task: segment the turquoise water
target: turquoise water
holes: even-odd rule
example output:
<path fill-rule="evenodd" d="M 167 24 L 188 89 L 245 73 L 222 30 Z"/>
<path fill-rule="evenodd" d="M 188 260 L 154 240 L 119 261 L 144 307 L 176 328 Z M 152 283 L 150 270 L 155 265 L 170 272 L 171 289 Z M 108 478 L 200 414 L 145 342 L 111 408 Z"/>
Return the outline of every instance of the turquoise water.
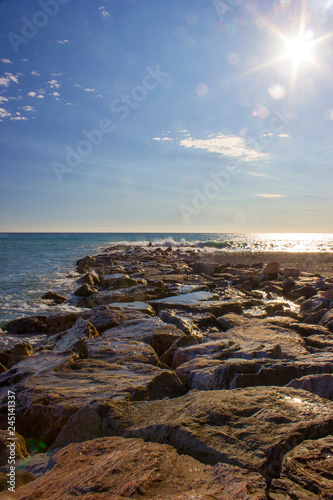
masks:
<path fill-rule="evenodd" d="M 40 314 L 47 314 L 53 310 L 40 299 L 41 295 L 50 290 L 69 295 L 75 288 L 75 278 L 73 274 L 77 260 L 89 254 L 93 254 L 102 250 L 110 244 L 122 242 L 134 242 L 138 244 L 147 244 L 151 241 L 156 246 L 195 246 L 206 252 L 221 251 L 310 251 L 314 252 L 333 251 L 333 234 L 315 234 L 311 235 L 303 234 L 294 235 L 288 234 L 197 234 L 111 233 L 39 234 L 23 233 L 7 234 L 2 233 L 0 237 L 0 269 L 1 273 L 0 288 L 0 323 L 25 315 Z"/>

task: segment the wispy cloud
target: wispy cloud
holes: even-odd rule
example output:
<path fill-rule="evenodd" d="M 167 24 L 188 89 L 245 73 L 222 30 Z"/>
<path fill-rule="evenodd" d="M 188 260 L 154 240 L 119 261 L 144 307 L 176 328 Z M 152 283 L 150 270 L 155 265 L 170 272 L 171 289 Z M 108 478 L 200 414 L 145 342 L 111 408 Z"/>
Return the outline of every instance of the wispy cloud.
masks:
<path fill-rule="evenodd" d="M 103 15 L 103 18 L 107 20 L 108 19 L 111 17 L 109 12 L 106 10 L 104 6 L 100 6 L 99 8 L 99 12 L 100 10 L 102 17 Z"/>
<path fill-rule="evenodd" d="M 57 40 L 57 42 L 55 43 L 63 45 L 65 44 L 69 44 L 70 42 L 66 39 L 62 40 Z"/>
<path fill-rule="evenodd" d="M 84 91 L 89 92 L 95 92 L 95 89 L 85 88 Z"/>
<path fill-rule="evenodd" d="M 249 146 L 243 137 L 232 135 L 226 135 L 219 133 L 221 134 L 212 135 L 207 139 L 196 139 L 190 136 L 186 138 L 179 140 L 179 144 L 187 148 L 192 148 L 201 149 L 224 156 L 235 159 L 242 160 L 249 163 L 267 160 L 270 156 L 266 153 L 264 153 L 259 150 Z"/>
<path fill-rule="evenodd" d="M 28 105 L 26 106 L 22 106 L 24 107 L 20 108 L 27 112 L 34 112 L 35 110 L 36 109 L 32 106 Z"/>
<path fill-rule="evenodd" d="M 8 99 L 6 97 L 2 96 L 0 96 L 0 103 L 3 102 L 8 102 Z"/>
<path fill-rule="evenodd" d="M 269 175 L 261 173 L 262 172 L 256 172 L 250 171 L 252 172 L 247 172 L 247 174 L 252 176 L 265 178 L 270 177 Z"/>
<path fill-rule="evenodd" d="M 13 64 L 13 61 L 10 60 L 5 58 L 2 58 L 1 61 L 2 63 L 9 64 Z"/>
<path fill-rule="evenodd" d="M 280 194 L 258 194 L 255 196 L 259 197 L 268 198 L 281 198 L 286 197 L 286 195 Z"/>
<path fill-rule="evenodd" d="M 10 117 L 10 120 L 13 121 L 27 121 L 28 119 L 27 117 L 19 116 L 13 116 L 15 117 Z"/>
<path fill-rule="evenodd" d="M 0 121 L 1 121 L 5 118 L 7 118 L 11 116 L 12 116 L 12 114 L 3 108 L 0 108 Z"/>
<path fill-rule="evenodd" d="M 0 77 L 0 86 L 8 87 L 11 82 L 19 83 L 18 81 L 17 74 L 16 76 L 10 73 L 7 73 L 6 71 L 5 76 Z"/>
<path fill-rule="evenodd" d="M 53 88 L 55 89 L 60 88 L 61 85 L 60 85 L 58 81 L 53 79 L 54 80 L 51 80 L 45 83 L 51 87 L 49 88 Z"/>
<path fill-rule="evenodd" d="M 32 91 L 27 94 L 27 95 L 31 97 L 36 97 L 37 94 L 34 92 Z"/>
<path fill-rule="evenodd" d="M 156 137 L 151 140 L 157 141 L 161 141 L 165 142 L 169 141 L 173 142 L 173 140 L 171 138 L 167 137 L 162 137 L 164 138 L 158 137 Z"/>
<path fill-rule="evenodd" d="M 31 75 L 38 76 L 40 76 L 40 74 L 37 70 L 33 70 L 31 73 Z"/>

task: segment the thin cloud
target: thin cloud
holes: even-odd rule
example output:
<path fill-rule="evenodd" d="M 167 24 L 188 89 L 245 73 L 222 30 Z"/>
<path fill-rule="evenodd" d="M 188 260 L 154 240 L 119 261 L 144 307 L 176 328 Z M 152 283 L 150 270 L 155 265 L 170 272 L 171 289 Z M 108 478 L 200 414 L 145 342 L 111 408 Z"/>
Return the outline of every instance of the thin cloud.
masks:
<path fill-rule="evenodd" d="M 18 77 L 14 75 L 6 72 L 5 75 L 5 76 L 0 77 L 0 86 L 8 87 L 11 82 L 19 83 L 17 78 Z"/>
<path fill-rule="evenodd" d="M 40 74 L 37 70 L 33 70 L 31 73 L 31 75 L 38 76 L 40 76 Z"/>
<path fill-rule="evenodd" d="M 69 44 L 70 42 L 66 39 L 62 40 L 59 40 L 55 43 L 63 45 L 65 44 Z"/>
<path fill-rule="evenodd" d="M 56 89 L 61 87 L 59 86 L 61 86 L 57 80 L 53 79 L 54 80 L 51 80 L 45 83 L 51 87 L 49 88 L 53 88 Z"/>
<path fill-rule="evenodd" d="M 2 63 L 9 64 L 13 64 L 13 61 L 10 60 L 5 58 L 2 58 L 1 61 Z"/>
<path fill-rule="evenodd" d="M 0 103 L 3 102 L 8 102 L 8 99 L 6 97 L 2 96 L 0 96 Z"/>
<path fill-rule="evenodd" d="M 27 94 L 27 95 L 31 97 L 36 97 L 37 94 L 34 92 L 32 91 Z"/>
<path fill-rule="evenodd" d="M 100 6 L 99 8 L 99 12 L 100 10 L 102 17 L 103 15 L 103 18 L 107 20 L 108 19 L 111 17 L 109 12 L 106 10 L 104 6 Z"/>
<path fill-rule="evenodd" d="M 28 105 L 26 106 L 22 106 L 24 107 L 20 108 L 27 112 L 34 112 L 35 110 L 36 109 L 32 106 Z"/>
<path fill-rule="evenodd" d="M 164 142 L 169 141 L 173 142 L 173 139 L 172 139 L 168 137 L 162 137 L 164 138 L 158 137 L 156 137 L 151 140 L 158 141 L 162 141 Z"/>
<path fill-rule="evenodd" d="M 14 116 L 16 117 L 11 117 L 10 120 L 13 121 L 27 121 L 28 119 L 27 117 L 19 116 Z"/>
<path fill-rule="evenodd" d="M 259 197 L 268 198 L 281 198 L 286 197 L 286 195 L 280 194 L 258 194 L 255 196 Z"/>
<path fill-rule="evenodd" d="M 95 89 L 85 88 L 84 91 L 89 92 L 95 92 L 96 90 Z"/>
<path fill-rule="evenodd" d="M 249 146 L 244 138 L 233 135 L 226 135 L 219 133 L 221 134 L 212 135 L 207 139 L 196 139 L 190 136 L 179 141 L 179 144 L 187 148 L 201 149 L 224 156 L 235 159 L 242 160 L 249 163 L 267 160 L 269 155 Z"/>
<path fill-rule="evenodd" d="M 12 114 L 3 108 L 0 108 L 0 121 L 1 121 L 5 118 L 7 118 L 11 116 L 12 116 Z"/>

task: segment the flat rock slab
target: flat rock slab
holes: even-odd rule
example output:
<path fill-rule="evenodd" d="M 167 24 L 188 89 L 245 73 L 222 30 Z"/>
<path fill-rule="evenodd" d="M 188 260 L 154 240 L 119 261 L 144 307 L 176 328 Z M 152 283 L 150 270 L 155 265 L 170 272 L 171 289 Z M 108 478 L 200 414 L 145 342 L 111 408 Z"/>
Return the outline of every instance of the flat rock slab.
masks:
<path fill-rule="evenodd" d="M 147 303 L 139 301 L 134 301 L 136 302 L 130 302 L 112 303 L 108 306 L 124 310 L 130 310 L 139 311 L 145 314 L 151 315 L 155 315 L 155 313 L 152 307 Z"/>
<path fill-rule="evenodd" d="M 308 392 L 288 388 L 266 387 L 255 387 L 240 390 L 220 391 L 192 391 L 185 396 L 170 400 L 141 403 L 129 403 L 110 404 L 107 419 L 111 428 L 116 429 L 126 437 L 137 437 L 150 441 L 170 444 L 180 452 L 187 454 L 203 463 L 212 465 L 223 462 L 261 473 L 267 478 L 278 477 L 282 460 L 285 454 L 305 439 L 316 439 L 333 432 L 333 404 Z"/>
<path fill-rule="evenodd" d="M 119 500 L 125 498 L 137 499 L 166 500 L 218 499 L 231 500 L 266 500 L 265 483 L 262 476 L 229 465 L 221 464 L 213 466 L 206 466 L 191 457 L 179 454 L 171 446 L 152 443 L 146 443 L 140 439 L 124 439 L 117 436 L 89 441 L 81 444 L 72 444 L 61 450 L 53 457 L 54 467 L 31 484 L 19 488 L 15 496 L 16 500 L 23 500 L 29 498 L 41 498 L 45 500 L 70 499 L 83 496 L 86 500 Z"/>
<path fill-rule="evenodd" d="M 307 376 L 297 379 L 292 380 L 288 385 L 288 387 L 292 387 L 296 389 L 300 389 L 308 391 L 319 396 L 323 398 L 329 399 L 333 401 L 333 374 L 320 374 L 318 375 L 311 375 Z"/>
<path fill-rule="evenodd" d="M 302 500 L 333 499 L 333 437 L 329 436 L 321 439 L 305 441 L 285 455 L 282 465 L 282 473 L 278 479 L 273 480 L 270 490 L 270 498 L 273 500 L 282 500 L 288 498 L 295 500 Z"/>
<path fill-rule="evenodd" d="M 133 340 L 147 343 L 151 345 L 159 356 L 163 355 L 171 346 L 174 341 L 185 335 L 183 331 L 171 324 L 167 324 L 157 317 L 151 317 L 138 320 L 128 321 L 121 324 L 117 327 L 108 330 L 103 333 L 103 338 L 110 340 Z"/>
<path fill-rule="evenodd" d="M 184 384 L 188 384 L 191 389 L 205 390 L 242 388 L 252 386 L 283 386 L 295 379 L 314 374 L 333 373 L 333 355 L 329 353 L 321 353 L 304 356 L 296 360 L 287 360 L 273 359 L 276 351 L 273 346 L 271 352 L 266 351 L 266 355 L 272 354 L 272 358 L 250 359 L 242 358 L 238 352 L 233 352 L 234 346 L 229 347 L 220 345 L 222 354 L 230 357 L 225 360 L 217 359 L 218 354 L 214 353 L 204 356 L 199 356 L 177 367 L 175 371 Z M 176 352 L 174 356 L 175 362 L 182 361 L 181 356 Z M 260 349 L 257 349 L 257 358 L 259 358 Z M 265 351 L 261 348 L 264 356 Z M 200 348 L 200 344 L 196 347 Z"/>
<path fill-rule="evenodd" d="M 207 301 L 216 300 L 219 298 L 218 294 L 202 291 L 197 291 L 190 293 L 182 294 L 170 297 L 150 301 L 149 303 L 154 306 L 159 310 L 166 308 L 177 308 L 185 306 L 200 307 L 203 301 Z"/>

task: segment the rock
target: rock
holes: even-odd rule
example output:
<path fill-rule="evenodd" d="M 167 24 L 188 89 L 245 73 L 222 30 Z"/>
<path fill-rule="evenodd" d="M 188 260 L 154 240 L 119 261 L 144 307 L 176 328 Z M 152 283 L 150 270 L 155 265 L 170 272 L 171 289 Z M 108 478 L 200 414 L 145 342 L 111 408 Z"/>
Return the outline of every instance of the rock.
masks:
<path fill-rule="evenodd" d="M 213 276 L 215 272 L 216 268 L 216 264 L 209 264 L 202 262 L 195 262 L 192 267 L 192 270 L 194 274 L 204 274 L 209 276 Z"/>
<path fill-rule="evenodd" d="M 48 445 L 52 444 L 70 416 L 74 414 L 82 407 L 94 401 L 104 402 L 106 400 L 124 400 L 139 401 L 170 397 L 177 397 L 184 394 L 184 388 L 174 372 L 144 363 L 130 362 L 123 364 L 110 363 L 106 361 L 97 359 L 80 359 L 65 352 L 47 352 L 43 351 L 27 358 L 0 376 L 0 424 L 4 425 L 7 420 L 7 410 L 6 406 L 8 381 L 11 381 L 10 389 L 16 393 L 16 423 L 18 431 L 26 438 L 36 438 Z"/>
<path fill-rule="evenodd" d="M 329 329 L 332 333 L 333 331 L 333 309 L 330 309 L 321 319 L 319 323 L 320 325 L 325 327 Z"/>
<path fill-rule="evenodd" d="M 92 295 L 94 293 L 98 292 L 98 288 L 94 286 L 92 286 L 88 284 L 84 284 L 80 286 L 74 293 L 77 297 L 88 297 Z"/>
<path fill-rule="evenodd" d="M 282 471 L 279 479 L 274 479 L 270 487 L 269 496 L 272 500 L 279 500 L 287 498 L 298 500 L 333 499 L 333 477 L 332 473 L 333 467 L 333 437 L 329 436 L 324 438 L 315 440 L 306 440 L 297 446 L 285 455 L 282 464 Z"/>
<path fill-rule="evenodd" d="M 53 313 L 48 316 L 46 321 L 47 329 L 47 335 L 50 336 L 67 330 L 73 326 L 76 321 L 78 314 L 73 312 L 56 312 L 58 313 Z"/>
<path fill-rule="evenodd" d="M 14 320 L 7 323 L 3 326 L 4 330 L 9 334 L 18 335 L 33 335 L 46 334 L 47 330 L 46 319 L 48 319 L 44 316 L 33 316 L 29 317 L 26 317 Z"/>
<path fill-rule="evenodd" d="M 246 323 L 246 320 L 242 317 L 237 314 L 233 313 L 229 313 L 217 318 L 217 322 L 218 326 L 223 330 L 221 331 L 227 331 L 227 330 L 236 326 L 240 326 Z"/>
<path fill-rule="evenodd" d="M 8 368 L 10 368 L 22 360 L 32 355 L 33 353 L 33 349 L 30 344 L 24 343 L 20 343 L 22 344 L 16 344 L 13 349 L 8 360 L 7 367 Z"/>
<path fill-rule="evenodd" d="M 188 335 L 202 335 L 201 331 L 195 323 L 193 322 L 191 313 L 186 316 L 186 313 L 184 312 L 171 310 L 165 309 L 167 310 L 162 310 L 159 314 L 159 318 L 164 322 L 170 324 L 174 324 L 178 328 Z M 208 318 L 212 318 L 212 323 L 215 323 L 215 319 L 213 315 L 208 314 L 204 315 L 204 314 L 200 316 L 204 316 L 208 321 Z"/>
<path fill-rule="evenodd" d="M 327 309 L 323 309 L 316 312 L 313 312 L 309 314 L 304 317 L 303 322 L 309 324 L 316 324 L 320 322 L 320 321 L 325 315 L 328 311 Z"/>
<path fill-rule="evenodd" d="M 17 470 L 15 473 L 15 479 L 16 489 L 17 489 L 35 480 L 36 478 L 34 475 L 29 472 L 22 470 Z M 8 490 L 8 477 L 6 473 L 0 472 L 0 491 L 3 491 Z M 10 496 L 10 497 L 5 494 L 4 495 L 6 496 L 1 496 L 2 499 L 17 498 Z"/>
<path fill-rule="evenodd" d="M 219 462 L 238 466 L 264 475 L 268 480 L 279 476 L 281 463 L 285 454 L 306 438 L 317 439 L 332 432 L 333 428 L 333 403 L 322 399 L 308 392 L 289 388 L 265 387 L 255 387 L 245 389 L 225 391 L 192 391 L 186 395 L 175 399 L 143 403 L 114 403 L 110 405 L 106 418 L 108 425 L 125 435 L 151 441 L 169 444 L 176 448 L 178 452 L 189 455 L 203 463 L 213 465 Z"/>
<path fill-rule="evenodd" d="M 167 308 L 172 309 L 178 308 L 183 309 L 194 307 L 200 308 L 204 301 L 210 301 L 218 299 L 219 297 L 218 295 L 213 293 L 200 291 L 183 294 L 156 300 L 153 300 L 149 302 L 153 307 L 160 311 Z"/>
<path fill-rule="evenodd" d="M 133 362 L 150 364 L 156 366 L 160 365 L 159 359 L 154 349 L 150 345 L 145 343 L 127 339 L 123 340 L 109 339 L 107 335 L 101 334 L 103 336 L 86 341 L 87 355 L 90 358 L 103 360 L 112 363 L 123 365 Z"/>
<path fill-rule="evenodd" d="M 146 314 L 139 310 L 121 306 L 125 303 L 117 303 L 116 307 L 114 307 L 114 304 L 109 306 L 98 306 L 91 309 L 91 310 L 80 313 L 79 314 L 81 318 L 89 320 L 101 334 L 105 331 L 109 329 L 113 328 L 126 321 L 145 318 Z"/>
<path fill-rule="evenodd" d="M 0 363 L 0 373 L 2 373 L 6 371 L 7 369 L 4 365 Z"/>
<path fill-rule="evenodd" d="M 269 278 L 271 279 L 277 277 L 280 267 L 278 262 L 271 262 L 267 264 L 266 264 L 262 271 L 264 275 L 265 274 L 268 275 Z"/>
<path fill-rule="evenodd" d="M 79 284 L 87 284 L 92 286 L 97 285 L 100 283 L 100 279 L 98 275 L 98 274 L 93 271 L 87 273 L 76 281 Z"/>
<path fill-rule="evenodd" d="M 221 464 L 206 466 L 191 457 L 179 454 L 170 446 L 164 444 L 146 443 L 140 439 L 126 439 L 119 437 L 110 437 L 79 444 L 72 444 L 61 450 L 54 457 L 55 467 L 31 484 L 19 489 L 15 497 L 19 500 L 36 497 L 46 500 L 56 500 L 69 496 L 83 496 L 88 499 L 115 500 L 122 498 L 137 498 L 156 500 L 183 500 L 211 498 L 230 500 L 266 500 L 266 483 L 260 475 L 237 467 Z"/>
<path fill-rule="evenodd" d="M 298 279 L 300 275 L 300 269 L 296 268 L 285 268 L 283 271 L 283 278 L 285 279 L 289 278 Z"/>
<path fill-rule="evenodd" d="M 154 316 L 155 314 L 154 309 L 147 303 L 139 301 L 136 301 L 132 302 L 123 302 L 113 303 L 109 304 L 109 307 L 117 308 L 121 310 L 132 310 L 141 312 L 147 315 L 149 315 Z"/>
<path fill-rule="evenodd" d="M 173 325 L 168 325 L 166 324 L 158 318 L 152 317 L 154 318 L 146 318 L 130 321 L 126 321 L 118 326 L 104 332 L 103 337 L 109 340 L 132 340 L 143 342 L 151 345 L 159 357 L 163 355 L 171 346 L 173 342 L 184 335 L 184 333 Z"/>
<path fill-rule="evenodd" d="M 311 375 L 303 377 L 299 379 L 295 379 L 290 382 L 286 387 L 292 387 L 296 389 L 300 389 L 308 391 L 319 396 L 323 398 L 329 399 L 333 401 L 333 374 L 320 374 L 318 375 Z"/>
<path fill-rule="evenodd" d="M 314 313 L 322 310 L 323 309 L 328 308 L 329 303 L 328 300 L 323 297 L 320 297 L 316 296 L 311 299 L 302 302 L 301 306 L 300 307 L 300 314 L 304 316 L 306 316 L 310 314 L 310 313 Z"/>
<path fill-rule="evenodd" d="M 295 300 L 300 298 L 303 297 L 309 298 L 315 295 L 316 295 L 317 291 L 313 286 L 309 285 L 306 285 L 292 289 L 288 294 L 287 292 L 286 297 L 292 300 Z"/>
<path fill-rule="evenodd" d="M 329 301 L 333 301 L 333 288 L 331 288 L 327 290 L 323 292 L 322 292 L 321 296 L 325 299 Z"/>
<path fill-rule="evenodd" d="M 69 349 L 73 349 L 77 348 L 81 349 L 81 345 L 83 341 L 99 336 L 101 335 L 96 328 L 91 324 L 89 320 L 83 320 L 82 318 L 78 318 L 76 322 L 68 332 L 63 335 L 54 347 L 53 351 L 65 351 Z"/>
<path fill-rule="evenodd" d="M 0 430 L 0 467 L 8 465 L 9 453 L 8 444 L 13 443 L 13 441 L 8 440 L 9 436 L 8 430 Z M 30 456 L 29 455 L 26 448 L 26 444 L 24 438 L 19 434 L 15 431 L 15 454 L 16 460 L 22 459 Z"/>
<path fill-rule="evenodd" d="M 77 272 L 81 274 L 85 274 L 93 269 L 96 264 L 97 261 L 95 257 L 89 256 L 86 257 L 77 261 Z"/>
<path fill-rule="evenodd" d="M 67 298 L 53 292 L 49 291 L 40 297 L 44 300 L 50 300 L 54 302 L 56 304 L 61 304 L 67 301 L 68 300 Z"/>

